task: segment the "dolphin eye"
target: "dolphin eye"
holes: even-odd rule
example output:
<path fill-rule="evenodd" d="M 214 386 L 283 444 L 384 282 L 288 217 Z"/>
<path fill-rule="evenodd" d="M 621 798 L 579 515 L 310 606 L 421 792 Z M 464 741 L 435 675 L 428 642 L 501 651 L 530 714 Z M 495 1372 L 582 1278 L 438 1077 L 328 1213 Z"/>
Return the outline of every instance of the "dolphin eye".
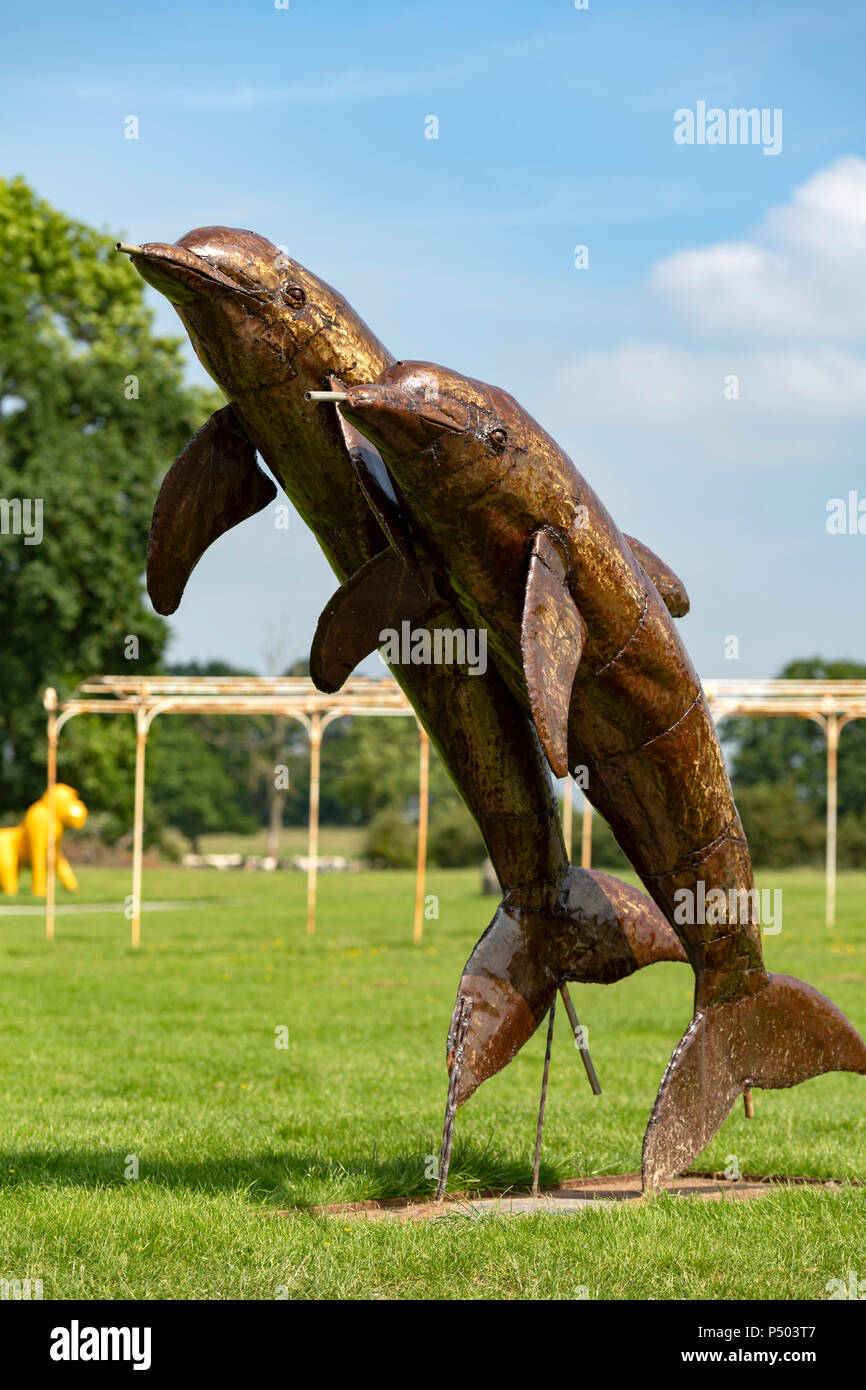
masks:
<path fill-rule="evenodd" d="M 283 299 L 290 305 L 296 307 L 304 304 L 306 296 L 304 291 L 299 285 L 284 285 L 281 291 Z"/>
<path fill-rule="evenodd" d="M 507 444 L 507 434 L 504 429 L 498 428 L 491 431 L 488 436 L 489 442 L 495 447 L 501 449 Z"/>

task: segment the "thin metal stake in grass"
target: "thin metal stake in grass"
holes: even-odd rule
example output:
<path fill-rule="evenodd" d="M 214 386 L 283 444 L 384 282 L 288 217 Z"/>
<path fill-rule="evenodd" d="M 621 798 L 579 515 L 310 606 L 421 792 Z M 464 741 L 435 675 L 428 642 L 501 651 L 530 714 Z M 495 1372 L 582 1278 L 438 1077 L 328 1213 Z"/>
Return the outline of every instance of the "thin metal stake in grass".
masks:
<path fill-rule="evenodd" d="M 444 1200 L 450 1165 L 454 1125 L 457 1103 L 457 1095 L 464 1054 L 464 1047 L 473 1005 L 471 1000 L 461 995 L 458 999 L 447 1044 L 451 1060 L 448 1093 L 438 1169 L 438 1180 L 434 1202 L 440 1203 Z"/>
<path fill-rule="evenodd" d="M 536 1199 L 539 1194 L 539 1173 L 543 1126 L 554 1026 L 556 1001 L 555 995 L 550 1008 L 543 1078 L 538 1117 L 531 1196 Z"/>
<path fill-rule="evenodd" d="M 600 1095 L 602 1091 L 584 1036 L 572 999 L 566 985 L 561 985 L 560 994 L 568 1016 L 569 1020 L 593 1094 Z"/>

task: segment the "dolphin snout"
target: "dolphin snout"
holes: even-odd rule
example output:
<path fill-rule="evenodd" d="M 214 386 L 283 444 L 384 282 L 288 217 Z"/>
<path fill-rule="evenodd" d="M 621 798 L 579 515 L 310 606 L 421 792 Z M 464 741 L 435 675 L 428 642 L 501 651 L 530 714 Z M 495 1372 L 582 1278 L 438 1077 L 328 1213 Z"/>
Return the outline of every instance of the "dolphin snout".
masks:
<path fill-rule="evenodd" d="M 180 245 L 167 243 L 149 242 L 139 246 L 117 241 L 114 249 L 128 256 L 142 278 L 174 304 L 188 304 L 205 297 L 216 285 L 237 289 L 236 283 L 200 256 Z"/>
<path fill-rule="evenodd" d="M 404 455 L 425 450 L 445 433 L 461 433 L 465 425 L 435 400 L 414 394 L 389 384 L 371 384 L 351 388 L 346 399 L 339 407 L 344 416 L 385 453 Z"/>

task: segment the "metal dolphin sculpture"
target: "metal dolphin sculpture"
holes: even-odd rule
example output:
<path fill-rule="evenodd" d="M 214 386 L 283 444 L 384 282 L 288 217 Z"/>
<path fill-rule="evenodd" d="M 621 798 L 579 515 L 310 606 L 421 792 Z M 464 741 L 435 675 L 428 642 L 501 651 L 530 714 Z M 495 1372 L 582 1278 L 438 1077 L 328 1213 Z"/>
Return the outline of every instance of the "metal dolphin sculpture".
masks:
<path fill-rule="evenodd" d="M 154 512 L 147 562 L 148 591 L 158 612 L 174 612 L 196 562 L 216 538 L 272 501 L 276 490 L 255 462 L 257 451 L 317 537 L 336 575 L 363 591 L 369 604 L 367 617 L 385 629 L 396 614 L 432 632 L 463 630 L 464 620 L 449 598 L 434 592 L 409 540 L 384 464 L 374 448 L 341 417 L 333 405 L 311 410 L 305 393 L 348 388 L 378 376 L 394 359 L 338 292 L 254 232 L 203 226 L 172 243 L 118 244 L 145 280 L 172 301 L 199 357 L 230 403 L 205 424 L 167 473 Z M 456 665 L 402 665 L 394 671 L 483 835 L 505 895 L 496 918 L 525 941 L 515 961 L 514 998 L 531 992 L 529 973 L 539 975 L 534 992 L 543 994 L 552 976 L 612 982 L 653 961 L 685 959 L 679 943 L 661 913 L 643 893 L 610 877 L 569 866 L 547 768 L 531 723 L 494 668 L 476 676 Z M 347 672 L 357 663 L 349 650 Z"/>
<path fill-rule="evenodd" d="M 635 550 L 564 452 L 508 393 L 431 364 L 402 361 L 387 368 L 375 383 L 351 389 L 339 408 L 381 451 L 414 534 L 424 540 L 423 566 L 455 600 L 468 621 L 486 629 L 496 663 L 516 698 L 531 715 L 551 767 L 558 776 L 580 764 L 588 769 L 587 795 L 607 820 L 652 897 L 678 932 L 695 973 L 694 1017 L 669 1061 L 646 1132 L 642 1160 L 646 1188 L 673 1178 L 709 1143 L 740 1093 L 752 1087 L 784 1088 L 831 1069 L 866 1073 L 866 1044 L 828 998 L 792 977 L 770 975 L 765 968 L 749 852 L 705 696 L 665 604 Z M 458 999 L 475 1004 L 465 1037 L 458 1103 L 505 1063 L 524 1039 L 529 1015 L 541 1016 L 533 993 L 520 998 L 502 984 L 499 961 L 513 954 L 513 929 L 499 914 L 467 963 Z M 313 654 L 326 668 L 345 614 L 354 622 L 360 595 L 349 593 L 328 605 Z"/>

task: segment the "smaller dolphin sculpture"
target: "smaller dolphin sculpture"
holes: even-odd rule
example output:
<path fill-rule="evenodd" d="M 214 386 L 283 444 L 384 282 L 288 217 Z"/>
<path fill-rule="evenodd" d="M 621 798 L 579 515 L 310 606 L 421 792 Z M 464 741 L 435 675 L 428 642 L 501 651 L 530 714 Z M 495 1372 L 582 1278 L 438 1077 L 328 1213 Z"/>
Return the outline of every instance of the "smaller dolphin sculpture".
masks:
<path fill-rule="evenodd" d="M 622 535 L 598 497 L 557 443 L 507 393 L 428 362 L 398 362 L 372 383 L 351 388 L 338 409 L 380 449 L 409 528 L 404 544 L 418 545 L 427 583 L 452 596 L 468 622 L 485 629 L 497 665 L 516 698 L 530 713 L 551 767 L 559 777 L 578 764 L 588 769 L 587 796 L 605 817 L 648 891 L 679 935 L 695 974 L 694 1017 L 670 1059 L 645 1135 L 642 1166 L 645 1188 L 672 1179 L 710 1142 L 738 1096 L 753 1087 L 784 1088 L 831 1069 L 866 1073 L 866 1044 L 829 999 L 796 978 L 768 974 L 764 964 L 750 857 L 710 712 L 670 613 L 684 604 L 675 581 L 652 582 L 639 547 Z M 499 913 L 466 965 L 458 997 L 472 1001 L 457 1103 L 514 1055 L 552 999 L 556 983 L 523 954 L 517 971 L 513 925 Z M 326 669 L 348 621 L 355 650 L 378 644 L 375 621 L 359 632 L 364 594 L 356 586 L 326 608 L 313 650 L 314 663 Z"/>

